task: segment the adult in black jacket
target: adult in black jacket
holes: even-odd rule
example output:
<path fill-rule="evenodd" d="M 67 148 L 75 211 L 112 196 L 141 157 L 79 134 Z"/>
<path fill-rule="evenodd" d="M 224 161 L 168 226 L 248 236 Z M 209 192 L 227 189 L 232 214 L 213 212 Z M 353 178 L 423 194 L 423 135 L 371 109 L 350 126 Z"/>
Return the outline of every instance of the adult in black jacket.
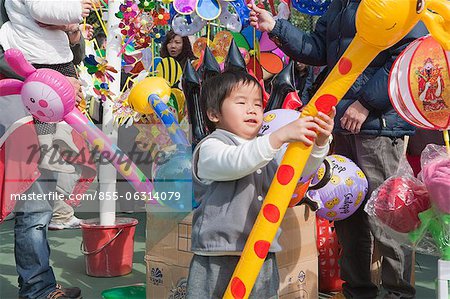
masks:
<path fill-rule="evenodd" d="M 414 134 L 414 128 L 401 119 L 390 104 L 387 88 L 389 71 L 397 55 L 413 40 L 427 33 L 425 26 L 420 22 L 406 37 L 392 47 L 380 53 L 357 79 L 338 105 L 335 121 L 335 153 L 344 155 L 353 160 L 365 173 L 369 182 L 368 199 L 374 189 L 395 173 L 403 148 L 402 136 Z M 382 284 L 387 293 L 385 298 L 413 298 L 416 290 L 410 285 L 411 253 L 383 232 L 364 211 L 361 207 L 357 212 L 345 220 L 335 222 L 338 237 L 343 249 L 343 254 L 340 262 L 341 268 L 341 276 L 344 281 L 343 290 L 346 298 L 376 298 L 379 289 L 371 280 L 372 233 L 379 246 L 383 258 L 382 269 Z M 333 0 L 327 11 L 317 22 L 315 30 L 311 33 L 303 32 L 285 20 L 279 19 L 275 21 L 268 12 L 253 6 L 250 18 L 251 25 L 268 32 L 270 36 L 287 55 L 296 60 L 309 65 L 326 65 L 330 71 L 348 47 L 356 33 L 355 18 L 360 0 Z"/>

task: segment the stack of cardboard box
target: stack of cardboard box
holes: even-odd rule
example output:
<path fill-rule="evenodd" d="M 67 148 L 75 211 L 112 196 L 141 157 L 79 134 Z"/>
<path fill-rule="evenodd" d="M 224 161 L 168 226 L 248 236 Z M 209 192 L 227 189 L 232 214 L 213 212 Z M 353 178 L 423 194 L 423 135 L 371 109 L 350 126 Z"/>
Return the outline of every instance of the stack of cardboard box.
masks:
<path fill-rule="evenodd" d="M 147 298 L 154 299 L 160 299 L 173 298 L 180 299 L 184 298 L 189 267 L 192 256 L 190 251 L 191 243 L 192 213 L 183 218 L 178 214 L 178 218 L 173 215 L 156 215 L 148 214 L 147 225 L 147 251 L 146 255 L 147 271 Z M 280 277 L 280 298 L 284 299 L 299 298 L 305 299 L 318 298 L 318 256 L 316 246 L 316 222 L 315 214 L 303 206 L 288 209 L 281 226 L 282 230 L 280 242 L 283 248 L 277 255 Z"/>

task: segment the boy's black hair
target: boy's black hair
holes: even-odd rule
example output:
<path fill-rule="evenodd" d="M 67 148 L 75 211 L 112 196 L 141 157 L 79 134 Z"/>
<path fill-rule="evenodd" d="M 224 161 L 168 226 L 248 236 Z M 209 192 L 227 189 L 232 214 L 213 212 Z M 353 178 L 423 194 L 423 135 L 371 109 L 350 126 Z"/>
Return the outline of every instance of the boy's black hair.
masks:
<path fill-rule="evenodd" d="M 263 97 L 263 93 L 262 88 L 257 79 L 246 72 L 242 71 L 226 71 L 206 80 L 202 84 L 200 96 L 200 103 L 206 125 L 210 133 L 216 129 L 216 128 L 214 123 L 210 121 L 207 115 L 207 111 L 211 110 L 220 114 L 223 102 L 231 93 L 234 88 L 238 87 L 239 84 L 246 85 L 254 84 L 259 88 L 261 100 Z"/>

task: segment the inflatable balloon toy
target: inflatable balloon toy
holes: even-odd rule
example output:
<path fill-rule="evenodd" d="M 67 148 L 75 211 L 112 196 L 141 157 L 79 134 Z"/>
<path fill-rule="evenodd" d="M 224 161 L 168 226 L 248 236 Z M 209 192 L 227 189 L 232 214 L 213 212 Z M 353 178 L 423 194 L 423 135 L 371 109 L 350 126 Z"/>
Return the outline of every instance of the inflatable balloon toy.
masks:
<path fill-rule="evenodd" d="M 182 76 L 182 71 L 183 71 L 181 66 L 174 58 L 170 57 L 165 57 L 167 58 L 162 58 L 160 62 L 156 65 L 156 76 L 164 78 L 168 83 L 170 87 L 173 87 L 178 84 Z"/>
<path fill-rule="evenodd" d="M 5 59 L 12 69 L 19 75 L 25 78 L 24 82 L 13 79 L 0 80 L 0 94 L 5 95 L 20 94 L 25 107 L 38 121 L 53 123 L 64 120 L 75 130 L 83 136 L 91 145 L 95 146 L 108 161 L 113 164 L 119 173 L 126 178 L 136 191 L 150 193 L 153 188 L 151 183 L 142 172 L 116 145 L 111 143 L 107 136 L 92 123 L 75 107 L 75 92 L 71 84 L 65 76 L 56 71 L 49 69 L 36 69 L 26 61 L 22 53 L 16 49 L 8 49 L 4 54 Z"/>
<path fill-rule="evenodd" d="M 316 212 L 319 217 L 332 221 L 336 221 L 345 219 L 352 215 L 361 205 L 368 191 L 368 183 L 367 179 L 362 171 L 354 162 L 347 158 L 339 155 L 327 156 L 324 162 L 319 168 L 316 174 L 313 178 L 307 196 L 314 201 L 323 203 L 323 207 Z"/>
<path fill-rule="evenodd" d="M 312 116 L 317 116 L 319 111 L 329 114 L 363 71 L 380 52 L 394 45 L 404 37 L 419 21 L 423 21 L 430 32 L 446 50 L 450 50 L 450 33 L 447 25 L 450 19 L 450 2 L 441 0 L 428 1 L 424 0 L 363 0 L 359 5 L 355 20 L 357 33 L 348 47 L 319 89 L 302 111 L 301 117 Z M 274 238 L 288 206 L 299 179 L 313 147 L 297 142 L 289 145 L 264 201 L 260 212 L 256 220 L 224 296 L 225 299 L 240 298 L 248 298 L 268 252 L 269 245 Z"/>
<path fill-rule="evenodd" d="M 209 48 L 210 47 L 206 47 L 204 54 L 202 63 L 201 64 L 198 69 L 198 72 L 202 80 L 203 81 L 209 78 L 216 76 L 216 75 L 221 73 L 221 71 L 220 66 Z"/>
<path fill-rule="evenodd" d="M 240 31 L 249 24 L 249 15 L 250 11 L 245 2 L 242 0 L 227 1 L 223 0 L 174 0 L 170 7 L 171 23 L 174 32 L 183 36 L 192 35 L 198 32 L 203 28 L 207 21 L 211 21 L 217 19 L 229 30 L 236 32 Z"/>
<path fill-rule="evenodd" d="M 372 195 L 368 202 L 366 210 L 371 211 L 369 214 L 374 216 L 383 223 L 395 231 L 401 233 L 407 233 L 418 228 L 421 223 L 418 214 L 430 208 L 430 202 L 428 192 L 425 186 L 419 181 L 412 176 L 401 174 L 385 181 Z"/>
<path fill-rule="evenodd" d="M 427 36 L 418 39 L 412 43 L 399 55 L 392 68 L 389 79 L 389 93 L 392 104 L 402 118 L 414 126 L 425 129 L 434 130 L 440 130 L 444 131 L 450 129 L 450 98 L 447 90 L 450 83 L 450 73 L 448 63 L 450 60 L 450 51 L 445 51 L 439 43 L 431 36 Z"/>
<path fill-rule="evenodd" d="M 428 145 L 423 152 L 421 158 L 423 171 L 422 172 L 422 179 L 429 193 L 432 207 L 418 215 L 421 221 L 421 225 L 417 230 L 410 232 L 409 236 L 412 242 L 416 243 L 424 234 L 427 230 L 432 236 L 435 244 L 438 248 L 443 260 L 448 264 L 450 261 L 450 155 L 446 152 L 445 148 L 434 145 Z M 436 155 L 432 152 L 438 152 L 440 155 Z M 441 281 L 446 279 L 438 278 Z M 447 285 L 446 280 L 444 285 Z"/>
<path fill-rule="evenodd" d="M 300 112 L 295 110 L 285 109 L 277 109 L 265 112 L 263 118 L 263 122 L 259 134 L 263 135 L 272 133 L 287 124 L 299 118 Z M 301 204 L 306 204 L 312 211 L 316 211 L 319 207 L 318 203 L 313 201 L 308 197 L 305 196 L 308 189 L 310 185 L 311 177 L 301 177 L 298 183 L 291 200 L 289 207 L 292 207 Z M 282 145 L 282 150 L 285 150 L 287 148 L 287 144 Z"/>
<path fill-rule="evenodd" d="M 158 94 L 162 101 L 166 103 L 169 101 L 171 94 L 171 89 L 166 80 L 160 77 L 147 77 L 133 86 L 128 97 L 128 103 L 133 110 L 142 114 L 150 114 L 155 113 L 151 107 L 148 102 L 148 97 L 152 94 Z"/>
<path fill-rule="evenodd" d="M 265 112 L 267 112 L 276 109 L 299 109 L 303 105 L 298 95 L 294 82 L 295 78 L 294 69 L 294 62 L 292 59 L 287 66 L 278 74 L 274 77 L 270 83 L 271 89 L 270 97 L 267 104 L 265 108 Z"/>
<path fill-rule="evenodd" d="M 191 125 L 192 131 L 192 145 L 194 146 L 200 142 L 203 138 L 207 136 L 207 130 L 205 122 L 205 117 L 201 109 L 200 102 L 200 79 L 197 73 L 192 65 L 190 61 L 188 61 L 185 68 L 185 71 L 182 78 L 182 85 L 184 93 L 186 97 L 186 104 L 188 111 L 188 118 Z"/>
<path fill-rule="evenodd" d="M 319 16 L 324 14 L 327 10 L 331 2 L 330 0 L 292 0 L 291 4 L 293 8 L 302 13 L 303 13 L 314 16 Z"/>
<path fill-rule="evenodd" d="M 166 209 L 166 211 L 188 212 L 192 212 L 193 202 L 192 169 L 192 150 L 190 146 L 178 144 L 164 149 L 158 152 L 152 165 L 152 182 L 154 185 L 154 199 L 158 201 L 161 205 L 156 211 L 161 210 L 161 207 Z"/>
<path fill-rule="evenodd" d="M 149 103 L 162 122 L 166 127 L 168 131 L 169 135 L 171 139 L 174 144 L 181 144 L 185 146 L 189 146 L 190 144 L 184 132 L 180 127 L 175 117 L 169 109 L 169 108 L 161 99 L 157 94 L 151 94 L 148 98 Z"/>
<path fill-rule="evenodd" d="M 224 65 L 224 71 L 246 71 L 246 64 L 241 52 L 233 38 L 228 49 L 228 53 L 225 60 Z"/>

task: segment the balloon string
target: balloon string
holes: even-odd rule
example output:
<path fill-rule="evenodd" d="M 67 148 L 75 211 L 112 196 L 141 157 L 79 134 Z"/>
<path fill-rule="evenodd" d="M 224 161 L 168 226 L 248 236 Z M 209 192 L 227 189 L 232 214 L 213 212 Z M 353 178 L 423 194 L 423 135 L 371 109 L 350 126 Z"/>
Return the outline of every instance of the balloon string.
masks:
<path fill-rule="evenodd" d="M 211 30 L 210 23 L 208 20 L 207 25 L 207 44 L 208 48 L 210 44 L 210 32 Z"/>
<path fill-rule="evenodd" d="M 152 57 L 152 76 L 156 75 L 155 74 L 155 49 L 154 40 L 152 39 L 151 47 Z"/>
<path fill-rule="evenodd" d="M 95 13 L 96 14 L 102 28 L 104 32 L 106 37 L 108 37 L 108 33 L 105 25 L 101 17 L 95 4 L 93 4 Z"/>
<path fill-rule="evenodd" d="M 99 54 L 99 56 L 103 58 L 102 50 L 99 46 L 97 41 L 95 38 L 91 40 L 93 41 L 95 47 Z"/>
<path fill-rule="evenodd" d="M 449 134 L 447 130 L 444 130 L 443 132 L 445 145 L 446 145 L 447 152 L 450 157 L 450 141 Z"/>
<path fill-rule="evenodd" d="M 127 89 L 128 85 L 129 82 L 132 81 L 131 76 L 129 76 L 126 80 L 122 89 L 121 92 L 122 93 Z"/>
<path fill-rule="evenodd" d="M 253 67 L 254 74 L 256 75 L 256 60 L 257 56 L 256 49 L 256 30 L 257 29 L 253 28 L 253 48 L 254 52 Z"/>

